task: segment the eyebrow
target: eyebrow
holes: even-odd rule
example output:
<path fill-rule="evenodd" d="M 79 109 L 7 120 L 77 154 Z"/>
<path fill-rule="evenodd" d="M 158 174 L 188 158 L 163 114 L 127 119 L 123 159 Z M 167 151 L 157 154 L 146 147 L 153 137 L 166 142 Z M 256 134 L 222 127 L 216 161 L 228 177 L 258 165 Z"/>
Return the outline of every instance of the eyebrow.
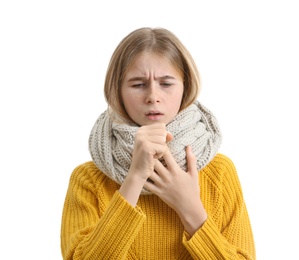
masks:
<path fill-rule="evenodd" d="M 134 77 L 132 78 L 131 78 L 128 80 L 129 82 L 134 81 L 140 81 L 145 80 L 148 78 L 146 77 Z M 164 76 L 155 78 L 156 79 L 160 80 L 171 79 L 175 79 L 174 77 L 167 75 Z"/>

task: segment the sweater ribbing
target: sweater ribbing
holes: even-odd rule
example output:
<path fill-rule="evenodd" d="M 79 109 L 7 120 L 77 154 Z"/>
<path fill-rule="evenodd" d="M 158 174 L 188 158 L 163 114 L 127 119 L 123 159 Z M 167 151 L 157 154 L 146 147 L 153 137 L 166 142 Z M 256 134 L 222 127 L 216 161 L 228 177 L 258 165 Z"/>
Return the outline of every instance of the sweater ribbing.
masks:
<path fill-rule="evenodd" d="M 207 166 L 199 172 L 200 194 L 203 204 L 208 214 L 208 219 L 200 229 L 190 238 L 185 231 L 177 214 L 155 195 L 140 196 L 137 206 L 133 207 L 117 192 L 120 186 L 98 170 L 93 162 L 87 162 L 77 167 L 72 173 L 65 201 L 62 218 L 61 235 L 61 246 L 63 259 L 166 259 L 255 259 L 255 249 L 251 227 L 239 180 L 234 165 L 229 158 L 218 153 Z"/>

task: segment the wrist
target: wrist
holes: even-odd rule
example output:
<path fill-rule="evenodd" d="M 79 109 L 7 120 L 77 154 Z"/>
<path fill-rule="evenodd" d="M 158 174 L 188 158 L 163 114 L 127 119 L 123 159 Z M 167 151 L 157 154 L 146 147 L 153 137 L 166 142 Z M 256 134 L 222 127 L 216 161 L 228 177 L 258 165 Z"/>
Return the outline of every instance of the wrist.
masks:
<path fill-rule="evenodd" d="M 188 213 L 187 211 L 183 214 L 179 214 L 179 216 L 186 231 L 190 236 L 192 236 L 200 229 L 207 219 L 207 217 L 208 217 L 206 212 L 202 205 L 201 205 L 197 208 L 190 208 L 190 210 Z"/>
<path fill-rule="evenodd" d="M 146 180 L 145 180 L 137 175 L 129 174 L 129 172 L 119 190 L 120 194 L 134 207 L 135 207 L 137 203 L 142 189 Z"/>

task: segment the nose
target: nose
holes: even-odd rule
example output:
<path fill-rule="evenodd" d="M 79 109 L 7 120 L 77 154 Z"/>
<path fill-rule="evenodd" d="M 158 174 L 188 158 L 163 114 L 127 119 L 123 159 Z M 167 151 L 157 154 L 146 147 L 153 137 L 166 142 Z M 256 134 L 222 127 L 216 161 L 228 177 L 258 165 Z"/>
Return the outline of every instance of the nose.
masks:
<path fill-rule="evenodd" d="M 153 83 L 149 84 L 146 95 L 146 103 L 148 103 L 152 104 L 158 102 L 160 102 L 160 98 L 159 91 L 158 87 Z"/>

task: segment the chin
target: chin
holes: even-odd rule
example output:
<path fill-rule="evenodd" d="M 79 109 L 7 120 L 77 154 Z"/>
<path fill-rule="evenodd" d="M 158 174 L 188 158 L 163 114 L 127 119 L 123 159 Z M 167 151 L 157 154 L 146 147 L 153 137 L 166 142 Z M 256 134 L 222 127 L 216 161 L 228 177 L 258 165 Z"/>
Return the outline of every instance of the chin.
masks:
<path fill-rule="evenodd" d="M 164 123 L 163 121 L 157 120 L 150 120 L 145 122 L 144 122 L 140 125 L 144 125 L 142 126 L 147 125 L 151 125 L 155 124 Z"/>

